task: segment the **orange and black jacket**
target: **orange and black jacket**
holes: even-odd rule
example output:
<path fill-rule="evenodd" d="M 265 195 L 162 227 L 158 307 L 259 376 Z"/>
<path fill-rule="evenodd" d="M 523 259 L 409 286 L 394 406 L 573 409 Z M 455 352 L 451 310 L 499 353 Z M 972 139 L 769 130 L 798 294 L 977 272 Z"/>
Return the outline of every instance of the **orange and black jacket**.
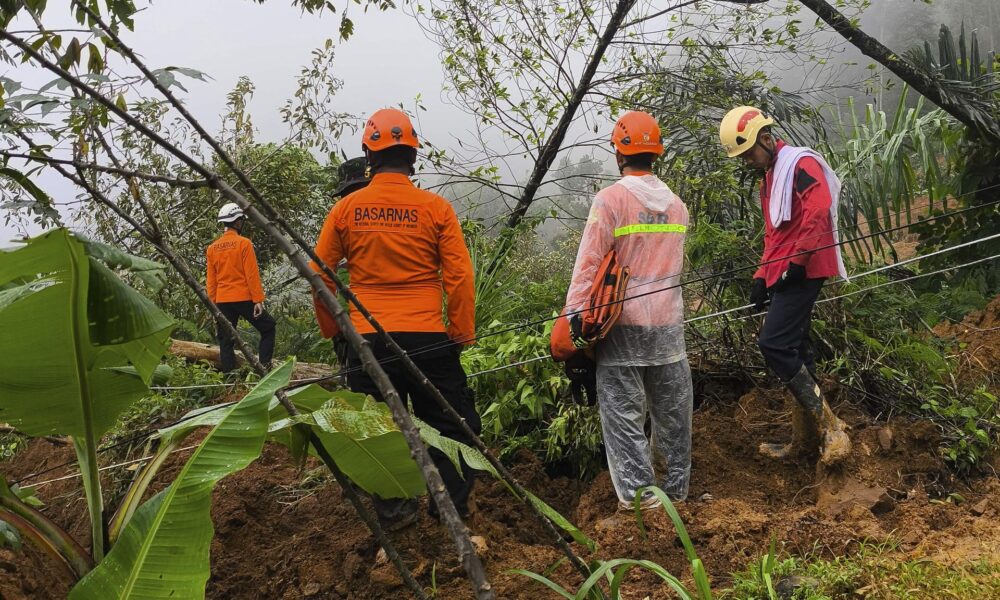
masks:
<path fill-rule="evenodd" d="M 404 174 L 380 173 L 374 176 L 369 185 L 345 197 L 330 210 L 323 227 L 315 251 L 327 266 L 335 268 L 342 259 L 346 259 L 351 288 L 361 302 L 388 332 L 447 332 L 450 338 L 471 344 L 475 333 L 475 296 L 474 273 L 459 221 L 451 205 L 442 196 L 417 188 Z M 336 333 L 329 314 L 317 304 L 317 316 L 324 333 L 328 337 Z M 362 333 L 373 333 L 374 329 L 357 310 L 351 310 L 352 324 Z M 442 314 L 443 296 L 447 293 L 447 329 Z"/>
<path fill-rule="evenodd" d="M 208 246 L 206 251 L 207 273 L 207 290 L 209 298 L 215 303 L 223 303 L 249 301 L 256 303 L 264 302 L 265 297 L 259 274 L 259 270 L 252 242 L 233 229 L 227 228 L 221 236 Z"/>

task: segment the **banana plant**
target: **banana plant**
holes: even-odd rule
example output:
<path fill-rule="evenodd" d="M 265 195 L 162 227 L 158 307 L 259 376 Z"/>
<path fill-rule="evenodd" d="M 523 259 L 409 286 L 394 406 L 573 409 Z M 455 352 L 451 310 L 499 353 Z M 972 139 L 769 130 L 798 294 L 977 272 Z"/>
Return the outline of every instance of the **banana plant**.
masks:
<path fill-rule="evenodd" d="M 283 417 L 284 410 L 272 399 L 269 439 L 290 447 L 295 455 L 296 447 L 305 450 L 305 437 L 297 438 L 296 427 L 305 425 L 313 429 L 344 473 L 362 490 L 386 498 L 412 498 L 425 493 L 426 488 L 419 469 L 410 456 L 408 448 L 387 407 L 368 396 L 346 391 L 331 392 L 313 384 L 290 393 L 288 397 L 303 413 L 295 417 Z M 436 429 L 416 419 L 424 443 L 441 451 L 457 466 L 461 457 L 471 468 L 488 472 L 499 479 L 499 475 L 488 461 L 477 449 L 443 436 Z M 199 409 L 189 413 L 175 425 L 158 432 L 161 443 L 157 456 L 180 444 L 196 429 L 214 424 L 219 418 L 214 410 Z M 538 507 L 552 522 L 565 531 L 576 541 L 593 551 L 596 547 L 593 541 L 558 512 L 540 499 L 529 493 L 527 500 Z M 121 512 L 112 522 L 112 532 L 127 520 L 128 500 L 141 497 L 162 461 L 155 457 L 136 478 L 137 483 L 129 491 Z"/>
<path fill-rule="evenodd" d="M 365 395 L 347 391 L 329 391 L 317 385 L 311 385 L 288 393 L 288 398 L 303 414 L 289 418 L 284 408 L 273 397 L 268 405 L 268 440 L 286 445 L 298 462 L 304 458 L 307 448 L 311 449 L 300 429 L 302 425 L 312 427 L 340 468 L 361 489 L 385 498 L 412 498 L 423 494 L 426 489 L 419 468 L 410 456 L 406 441 L 393 422 L 387 407 Z M 136 476 L 109 526 L 109 537 L 114 542 L 134 513 L 146 491 L 168 455 L 198 429 L 217 425 L 225 417 L 220 405 L 192 410 L 173 425 L 157 431 L 159 445 L 154 455 Z"/>
<path fill-rule="evenodd" d="M 295 361 L 286 362 L 263 379 L 245 398 L 212 411 L 212 430 L 198 446 L 176 479 L 163 491 L 146 501 L 130 510 L 109 553 L 103 554 L 100 485 L 87 466 L 96 466 L 96 444 L 129 402 L 147 392 L 165 348 L 172 320 L 119 279 L 102 261 L 119 268 L 134 268 L 149 288 L 159 280 L 152 262 L 129 258 L 114 249 L 87 243 L 60 229 L 31 240 L 16 250 L 0 252 L 0 325 L 13 334 L 0 340 L 5 359 L 0 366 L 0 417 L 30 435 L 73 435 L 88 498 L 95 542 L 90 552 L 26 501 L 24 491 L 10 486 L 0 477 L 0 517 L 59 563 L 76 582 L 69 598 L 203 598 L 209 574 L 209 553 L 213 532 L 210 513 L 212 489 L 220 479 L 248 465 L 259 456 L 268 434 L 269 409 L 277 410 L 274 392 L 287 386 Z"/>
<path fill-rule="evenodd" d="M 100 561 L 106 551 L 102 520 L 103 502 L 97 464 L 97 443 L 127 407 L 148 392 L 148 385 L 167 347 L 174 320 L 125 283 L 107 265 L 94 257 L 87 244 L 64 229 L 57 229 L 27 241 L 22 247 L 0 252 L 0 327 L 5 333 L 0 339 L 0 420 L 31 436 L 70 435 L 78 458 L 86 496 L 91 527 L 93 560 Z"/>
<path fill-rule="evenodd" d="M 224 477 L 247 466 L 259 457 L 268 432 L 268 405 L 275 392 L 287 385 L 295 362 L 288 361 L 270 373 L 240 401 L 216 412 L 218 422 L 195 450 L 175 480 L 164 490 L 139 507 L 128 521 L 110 553 L 70 591 L 69 600 L 111 599 L 204 598 L 205 586 L 209 576 L 209 552 L 214 531 L 210 514 L 212 489 Z"/>

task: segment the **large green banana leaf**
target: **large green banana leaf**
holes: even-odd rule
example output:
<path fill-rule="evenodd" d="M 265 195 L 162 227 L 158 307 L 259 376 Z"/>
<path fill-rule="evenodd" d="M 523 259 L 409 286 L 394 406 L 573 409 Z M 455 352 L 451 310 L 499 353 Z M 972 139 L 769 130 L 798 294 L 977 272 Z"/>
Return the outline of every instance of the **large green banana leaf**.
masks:
<path fill-rule="evenodd" d="M 199 428 L 215 426 L 224 418 L 226 404 L 204 407 L 190 411 L 176 423 L 157 432 L 160 442 L 155 455 L 143 468 L 131 485 L 108 527 L 109 539 L 114 542 L 135 511 L 146 490 L 169 454 L 183 443 L 188 436 Z M 384 440 L 377 443 L 358 442 L 360 446 L 369 445 L 364 461 L 357 465 L 345 464 L 341 466 L 360 478 L 367 489 L 380 490 L 388 495 L 401 488 L 411 497 L 421 494 L 422 489 L 418 474 L 414 478 L 412 469 L 407 469 L 402 477 L 396 474 L 400 469 L 394 465 L 400 461 L 395 457 L 387 458 L 394 453 L 409 452 L 403 444 L 385 444 Z M 270 426 L 268 440 L 286 445 L 298 460 L 304 459 L 306 451 L 316 454 L 306 436 L 287 417 L 287 410 L 273 397 L 268 406 Z M 289 392 L 288 397 L 301 412 L 310 413 L 319 409 L 335 396 L 354 409 L 364 410 L 366 395 L 345 391 L 331 392 L 315 385 Z M 328 433 L 313 425 L 304 425 L 314 429 L 320 439 L 325 441 L 329 448 L 338 448 L 344 444 L 339 440 L 340 433 Z M 372 464 L 377 465 L 370 475 L 365 475 L 366 468 Z M 388 473 L 380 483 L 379 473 Z"/>
<path fill-rule="evenodd" d="M 147 391 L 147 384 L 166 349 L 173 320 L 151 302 L 130 288 L 105 266 L 87 256 L 84 245 L 61 228 L 30 240 L 24 247 L 0 253 L 0 287 L 13 295 L 19 289 L 41 288 L 14 302 L 0 304 L 0 383 L 0 419 L 33 436 L 65 435 L 96 440 L 114 424 L 121 411 Z M 118 368 L 130 365 L 135 368 L 134 374 Z"/>
<path fill-rule="evenodd" d="M 220 420 L 195 451 L 173 483 L 140 507 L 129 521 L 112 550 L 100 564 L 74 587 L 69 596 L 70 600 L 181 599 L 189 600 L 204 598 L 205 585 L 209 576 L 209 551 L 214 532 L 210 515 L 212 489 L 220 479 L 247 466 L 260 455 L 268 429 L 268 404 L 274 393 L 288 384 L 294 361 L 289 361 L 270 373 L 241 401 L 221 410 Z"/>
<path fill-rule="evenodd" d="M 64 229 L 56 229 L 28 241 L 22 248 L 0 252 L 0 288 L 7 295 L 0 303 L 0 418 L 31 436 L 72 435 L 83 477 L 92 529 L 92 553 L 97 561 L 103 556 L 102 505 L 96 450 L 101 436 L 111 427 L 124 409 L 144 394 L 167 346 L 174 320 L 126 284 L 99 261 L 88 255 L 86 246 Z"/>
<path fill-rule="evenodd" d="M 396 426 L 387 407 L 363 394 L 345 391 L 328 391 L 316 384 L 289 392 L 288 397 L 303 414 L 290 419 L 276 399 L 272 399 L 269 408 L 271 422 L 269 439 L 287 446 L 296 454 L 305 451 L 307 440 L 298 432 L 297 424 L 311 427 L 341 470 L 360 488 L 385 498 L 411 498 L 423 494 L 426 488 L 419 468 L 410 456 L 408 445 Z M 161 444 L 177 444 L 196 428 L 213 425 L 219 421 L 218 410 L 201 408 L 189 413 L 176 425 L 160 430 Z"/>
<path fill-rule="evenodd" d="M 299 390 L 289 398 L 304 410 L 322 401 L 320 408 L 293 418 L 283 419 L 272 424 L 274 439 L 282 443 L 294 443 L 294 438 L 284 438 L 282 432 L 297 424 L 306 424 L 311 426 L 340 469 L 360 488 L 384 498 L 412 498 L 424 493 L 426 488 L 420 469 L 411 457 L 406 440 L 396 426 L 386 405 L 364 395 L 348 392 L 331 392 L 314 385 Z"/>

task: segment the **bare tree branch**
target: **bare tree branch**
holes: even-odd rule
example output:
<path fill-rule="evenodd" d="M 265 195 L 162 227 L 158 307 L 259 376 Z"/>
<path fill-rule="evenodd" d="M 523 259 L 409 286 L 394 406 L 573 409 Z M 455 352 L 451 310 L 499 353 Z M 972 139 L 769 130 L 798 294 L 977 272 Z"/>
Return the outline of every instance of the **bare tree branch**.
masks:
<path fill-rule="evenodd" d="M 188 180 L 156 175 L 115 167 L 66 159 L 59 159 L 37 154 L 28 154 L 16 153 L 0 149 L 0 156 L 37 162 L 51 166 L 62 165 L 85 171 L 93 171 L 117 175 L 128 178 L 134 178 L 149 181 L 155 183 L 167 184 L 171 186 L 191 189 L 206 188 L 212 187 L 207 180 Z"/>

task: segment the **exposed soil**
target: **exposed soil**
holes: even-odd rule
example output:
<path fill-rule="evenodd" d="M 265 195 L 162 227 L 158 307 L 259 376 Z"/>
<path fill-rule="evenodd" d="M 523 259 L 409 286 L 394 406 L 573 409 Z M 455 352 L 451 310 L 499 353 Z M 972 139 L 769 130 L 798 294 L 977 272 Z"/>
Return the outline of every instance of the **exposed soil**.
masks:
<path fill-rule="evenodd" d="M 839 556 L 857 549 L 861 541 L 899 540 L 901 558 L 923 557 L 954 564 L 1000 557 L 1000 484 L 993 478 L 967 483 L 953 480 L 936 453 L 938 429 L 929 423 L 899 420 L 877 425 L 849 405 L 838 405 L 836 390 L 829 390 L 835 408 L 853 428 L 854 450 L 846 468 L 816 484 L 815 468 L 807 462 L 775 463 L 757 455 L 759 442 L 779 440 L 788 433 L 783 393 L 755 390 L 734 401 L 708 401 L 696 411 L 691 499 L 678 509 L 717 589 L 728 585 L 728 573 L 741 569 L 766 550 L 772 535 L 791 553 Z M 212 548 L 212 577 L 207 588 L 209 598 L 329 598 L 362 599 L 409 597 L 392 565 L 376 565 L 377 546 L 333 482 L 309 489 L 281 446 L 267 446 L 261 460 L 219 483 L 212 512 L 217 533 Z M 520 481 L 581 527 L 600 547 L 594 558 L 634 557 L 653 560 L 684 578 L 689 569 L 668 517 L 659 511 L 648 516 L 649 537 L 644 540 L 631 516 L 615 514 L 617 501 L 606 471 L 589 483 L 549 477 L 535 457 L 522 454 L 513 469 Z M 545 587 L 508 571 L 522 568 L 542 573 L 562 555 L 547 543 L 544 532 L 499 483 L 481 478 L 474 496 L 475 513 L 468 525 L 474 534 L 486 537 L 488 548 L 482 553 L 498 598 L 518 600 L 556 598 Z M 438 598 L 459 599 L 472 597 L 444 528 L 424 515 L 418 526 L 392 535 L 417 580 L 429 588 L 435 580 Z M 65 598 L 68 585 L 65 575 L 28 545 L 22 553 L 0 550 L 0 598 Z M 47 515 L 86 541 L 85 508 L 77 479 L 48 484 L 40 489 Z M 72 458 L 72 449 L 36 439 L 3 469 L 11 480 Z M 633 573 L 627 598 L 671 597 L 649 574 Z M 579 584 L 579 577 L 563 562 L 551 575 L 564 584 Z M 187 455 L 175 455 L 160 479 L 168 482 Z M 965 499 L 960 504 L 945 500 L 955 492 Z M 42 478 L 59 477 L 61 469 Z"/>
<path fill-rule="evenodd" d="M 960 324 L 944 323 L 935 328 L 935 333 L 942 338 L 955 338 L 960 346 L 956 350 L 961 359 L 961 369 L 965 372 L 985 373 L 992 376 L 995 384 L 1000 384 L 1000 297 L 996 297 L 984 310 L 968 314 Z"/>

